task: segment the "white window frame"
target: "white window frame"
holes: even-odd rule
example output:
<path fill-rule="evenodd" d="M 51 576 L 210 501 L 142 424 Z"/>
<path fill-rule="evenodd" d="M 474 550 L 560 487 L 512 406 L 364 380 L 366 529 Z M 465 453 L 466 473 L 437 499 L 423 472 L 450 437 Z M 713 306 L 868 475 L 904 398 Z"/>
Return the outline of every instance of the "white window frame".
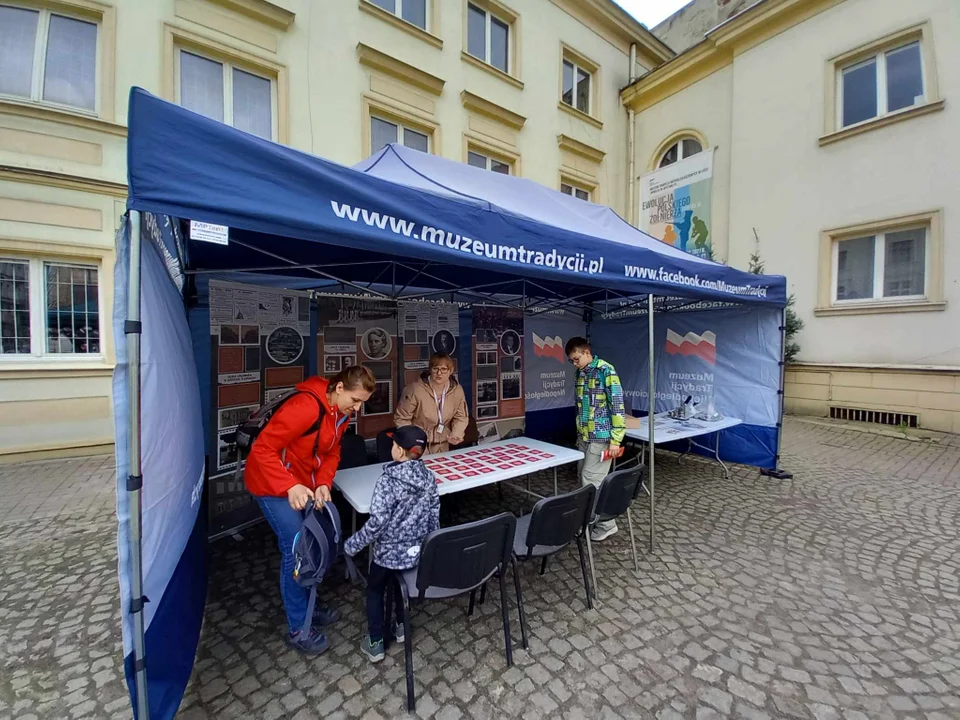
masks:
<path fill-rule="evenodd" d="M 831 298 L 833 306 L 848 306 L 862 304 L 888 303 L 895 304 L 928 299 L 930 292 L 931 266 L 931 241 L 929 225 L 920 224 L 901 227 L 894 227 L 872 233 L 858 234 L 834 239 L 832 250 L 832 271 Z M 887 233 L 921 229 L 924 233 L 924 292 L 918 295 L 910 295 L 884 296 L 884 286 L 886 243 Z M 874 236 L 874 262 L 873 291 L 871 297 L 851 299 L 838 299 L 837 295 L 839 275 L 839 247 L 841 242 L 863 238 Z"/>
<path fill-rule="evenodd" d="M 92 117 L 100 117 L 101 110 L 102 23 L 97 19 L 60 10 L 10 2 L 0 1 L 0 5 L 39 13 L 32 69 L 31 93 L 29 98 L 21 96 L 0 93 L 0 98 L 46 106 Z M 45 75 L 46 52 L 49 41 L 50 18 L 53 14 L 69 19 L 95 25 L 97 31 L 94 76 L 94 109 L 90 109 L 51 101 L 43 99 L 43 86 Z"/>
<path fill-rule="evenodd" d="M 99 262 L 57 257 L 47 257 L 39 258 L 0 250 L 0 259 L 16 262 L 26 262 L 28 266 L 31 353 L 0 354 L 0 366 L 13 363 L 38 362 L 55 363 L 59 362 L 84 363 L 102 363 L 105 358 L 104 346 L 105 342 L 103 267 Z M 45 298 L 46 288 L 45 267 L 49 264 L 97 271 L 98 318 L 100 347 L 98 353 L 53 353 L 48 350 L 48 321 L 49 309 Z"/>
<path fill-rule="evenodd" d="M 402 122 L 385 115 L 379 114 L 375 111 L 372 111 L 369 116 L 370 126 L 370 136 L 372 144 L 373 132 L 373 128 L 372 124 L 374 119 L 394 125 L 398 127 L 397 140 L 397 144 L 405 146 L 404 139 L 404 133 L 408 130 L 417 134 L 427 137 L 427 153 L 431 154 L 433 149 L 432 134 L 412 126 L 408 127 Z M 375 152 L 371 146 L 371 152 Z"/>
<path fill-rule="evenodd" d="M 471 147 L 472 148 L 468 148 L 468 160 L 467 164 L 469 164 L 469 155 L 472 154 L 483 158 L 485 162 L 484 169 L 493 173 L 492 164 L 495 162 L 500 164 L 506 166 L 508 170 L 507 175 L 514 175 L 514 170 L 513 163 L 491 155 Z M 470 167 L 478 167 L 472 165 Z"/>
<path fill-rule="evenodd" d="M 396 17 L 406 23 L 427 32 L 431 32 L 431 19 L 432 3 L 436 0 L 425 0 L 425 27 L 421 27 L 405 19 L 402 14 L 402 10 L 403 4 L 408 0 L 392 0 L 394 4 L 394 11 L 387 10 L 376 3 L 372 3 L 381 9 L 391 13 Z"/>
<path fill-rule="evenodd" d="M 868 123 L 889 115 L 904 112 L 920 106 L 927 102 L 928 92 L 923 43 L 923 39 L 911 39 L 899 45 L 886 46 L 871 55 L 836 68 L 836 130 L 842 130 Z M 915 100 L 913 104 L 892 112 L 888 111 L 888 100 L 886 54 L 904 49 L 912 45 L 918 45 L 920 64 L 920 76 L 923 90 L 919 101 Z M 849 125 L 843 125 L 844 93 L 844 72 L 866 65 L 870 62 L 876 62 L 876 83 L 877 115 Z"/>
<path fill-rule="evenodd" d="M 561 102 L 573 109 L 591 116 L 593 112 L 594 72 L 588 68 L 581 65 L 571 57 L 564 56 L 562 60 L 561 69 Z M 576 106 L 577 92 L 577 83 L 578 71 L 582 71 L 587 74 L 589 82 L 587 97 L 587 110 L 581 110 Z M 566 103 L 563 97 L 563 65 L 569 63 L 573 68 L 573 88 L 572 103 Z"/>
<path fill-rule="evenodd" d="M 174 45 L 174 95 L 176 104 L 181 105 L 181 54 L 185 52 L 221 65 L 223 70 L 222 74 L 224 95 L 223 123 L 233 127 L 233 68 L 265 80 L 269 81 L 271 90 L 271 140 L 279 143 L 279 111 L 278 78 L 252 66 L 223 58 L 214 53 L 209 53 L 192 46 Z"/>
<path fill-rule="evenodd" d="M 704 152 L 705 148 L 700 139 L 691 135 L 680 136 L 666 148 L 660 155 L 657 160 L 656 170 L 663 168 L 662 162 L 666 156 L 674 146 L 678 146 L 678 158 L 672 165 L 688 158 Z M 684 149 L 684 143 L 689 140 L 692 140 L 698 143 L 701 147 L 700 151 L 686 156 Z"/>
<path fill-rule="evenodd" d="M 581 201 L 592 202 L 592 192 L 588 189 L 582 186 L 564 180 L 561 183 L 560 188 L 560 192 Z M 586 193 L 587 197 L 585 198 L 581 198 L 576 195 L 577 191 Z M 564 188 L 569 187 L 571 191 L 567 193 Z"/>
<path fill-rule="evenodd" d="M 477 10 L 483 12 L 485 16 L 485 26 L 484 24 L 485 38 L 484 57 L 478 59 L 496 69 L 506 73 L 512 76 L 514 60 L 512 44 L 513 22 L 493 13 L 487 8 L 483 6 L 472 2 L 468 2 L 468 13 L 471 6 Z M 507 28 L 507 65 L 506 69 L 502 69 L 492 64 L 491 59 L 492 32 L 491 28 L 492 20 L 494 17 Z M 469 15 L 467 19 L 468 27 L 468 38 L 469 36 Z"/>

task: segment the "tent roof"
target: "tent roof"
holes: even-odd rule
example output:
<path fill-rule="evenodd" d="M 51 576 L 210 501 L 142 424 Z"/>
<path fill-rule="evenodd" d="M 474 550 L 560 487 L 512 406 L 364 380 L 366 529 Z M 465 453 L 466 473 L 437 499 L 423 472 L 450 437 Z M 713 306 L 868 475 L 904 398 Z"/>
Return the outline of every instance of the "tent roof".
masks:
<path fill-rule="evenodd" d="M 188 257 L 190 267 L 216 270 L 259 269 L 267 262 L 288 264 L 298 276 L 316 276 L 358 283 L 384 283 L 443 289 L 500 285 L 498 292 L 519 292 L 519 284 L 531 283 L 557 294 L 583 297 L 605 291 L 627 296 L 652 294 L 680 298 L 782 306 L 786 300 L 785 277 L 754 275 L 684 253 L 631 227 L 608 208 L 574 199 L 525 179 L 505 176 L 392 145 L 353 169 L 250 135 L 157 98 L 136 87 L 130 96 L 128 130 L 129 209 L 230 226 L 230 246 L 190 242 Z"/>

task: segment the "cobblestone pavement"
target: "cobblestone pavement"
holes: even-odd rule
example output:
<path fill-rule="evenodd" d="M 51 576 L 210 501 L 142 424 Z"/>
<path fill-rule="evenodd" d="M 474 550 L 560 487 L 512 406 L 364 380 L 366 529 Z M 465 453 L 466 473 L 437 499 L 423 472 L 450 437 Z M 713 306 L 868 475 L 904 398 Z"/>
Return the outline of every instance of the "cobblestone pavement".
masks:
<path fill-rule="evenodd" d="M 601 601 L 593 611 L 586 610 L 575 551 L 564 554 L 540 578 L 532 565 L 521 570 L 531 634 L 530 651 L 520 649 L 516 611 L 511 616 L 516 641 L 514 668 L 505 668 L 497 592 L 468 619 L 465 600 L 428 604 L 413 616 L 418 717 L 448 720 L 463 718 L 769 718 L 957 720 L 960 708 L 960 438 L 945 438 L 939 443 L 911 442 L 790 418 L 786 426 L 783 466 L 796 473 L 792 481 L 774 481 L 737 466 L 728 481 L 715 465 L 658 452 L 659 548 L 652 556 L 642 541 L 640 574 L 634 573 L 626 531 L 595 547 Z M 120 666 L 111 462 L 101 458 L 0 467 L 0 718 L 130 718 Z M 285 648 L 277 582 L 277 552 L 268 528 L 258 527 L 214 545 L 208 610 L 195 670 L 179 718 L 382 718 L 404 715 L 403 652 L 394 647 L 380 665 L 369 665 L 356 650 L 365 626 L 359 590 L 338 580 L 325 589 L 326 599 L 343 609 L 345 618 L 330 632 L 331 650 L 308 661 Z M 463 520 L 493 512 L 499 505 L 496 489 L 464 493 L 458 511 Z M 523 500 L 508 489 L 503 504 L 519 513 Z M 642 501 L 635 515 L 644 540 L 648 526 Z"/>

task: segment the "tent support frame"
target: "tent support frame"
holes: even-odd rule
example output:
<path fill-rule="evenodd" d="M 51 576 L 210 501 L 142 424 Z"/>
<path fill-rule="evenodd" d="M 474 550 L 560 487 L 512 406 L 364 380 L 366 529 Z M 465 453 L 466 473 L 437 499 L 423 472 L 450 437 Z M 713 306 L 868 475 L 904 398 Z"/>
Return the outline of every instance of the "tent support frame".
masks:
<path fill-rule="evenodd" d="M 131 611 L 133 623 L 134 667 L 137 715 L 137 720 L 149 720 L 145 649 L 145 629 L 142 554 L 142 485 L 140 400 L 141 356 L 141 311 L 140 306 L 141 284 L 141 215 L 139 211 L 130 211 L 128 227 L 130 240 L 127 317 L 124 327 L 127 345 L 129 418 L 128 440 L 129 476 L 125 484 L 128 498 L 131 575 Z"/>
<path fill-rule="evenodd" d="M 793 474 L 780 467 L 781 448 L 783 429 L 785 389 L 785 370 L 786 362 L 785 358 L 786 348 L 786 306 L 781 313 L 780 329 L 781 333 L 780 380 L 778 392 L 778 400 L 779 410 L 777 426 L 777 445 L 773 469 L 762 469 L 759 474 L 781 480 L 788 480 L 793 478 Z"/>
<path fill-rule="evenodd" d="M 656 375 L 654 366 L 655 356 L 654 317 L 654 294 L 648 294 L 648 305 L 649 372 L 648 381 L 649 392 L 648 413 L 648 439 L 649 461 L 648 487 L 650 522 L 650 552 L 654 554 L 656 546 L 655 488 L 655 428 Z"/>

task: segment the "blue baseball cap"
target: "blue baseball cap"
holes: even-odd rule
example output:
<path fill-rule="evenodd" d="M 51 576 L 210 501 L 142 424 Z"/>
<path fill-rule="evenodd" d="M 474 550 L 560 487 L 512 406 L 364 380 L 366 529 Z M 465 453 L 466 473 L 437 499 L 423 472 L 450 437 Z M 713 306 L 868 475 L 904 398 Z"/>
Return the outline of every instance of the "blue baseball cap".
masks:
<path fill-rule="evenodd" d="M 426 449 L 427 441 L 427 436 L 424 430 L 414 425 L 409 425 L 398 428 L 387 435 L 392 438 L 394 442 L 402 448 L 408 451 L 413 451 L 417 448 L 421 453 Z"/>

